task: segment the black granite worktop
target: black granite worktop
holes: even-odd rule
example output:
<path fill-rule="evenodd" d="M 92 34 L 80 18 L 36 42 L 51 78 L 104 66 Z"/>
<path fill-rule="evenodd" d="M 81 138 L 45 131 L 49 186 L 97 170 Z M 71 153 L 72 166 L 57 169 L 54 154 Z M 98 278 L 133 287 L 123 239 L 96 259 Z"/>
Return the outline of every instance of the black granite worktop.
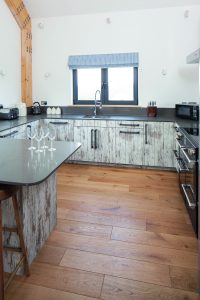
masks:
<path fill-rule="evenodd" d="M 41 153 L 37 153 L 28 149 L 30 145 L 30 140 L 2 139 L 0 142 L 0 184 L 25 185 L 34 185 L 38 184 L 42 182 L 46 179 L 66 160 L 82 145 L 82 144 L 62 141 L 57 142 L 56 140 L 53 144 L 56 149 L 56 151 L 51 152 L 47 150 Z"/>
<path fill-rule="evenodd" d="M 95 119 L 90 116 L 91 115 L 73 114 L 51 115 L 42 114 L 40 115 L 28 115 L 25 117 L 20 117 L 17 119 L 8 121 L 6 120 L 0 120 L 0 132 L 6 130 L 32 122 L 42 119 L 70 119 L 75 120 L 79 119 L 86 120 L 104 120 L 115 121 L 119 120 L 126 121 L 134 121 L 155 122 L 175 122 L 180 126 L 189 127 L 193 126 L 198 127 L 199 125 L 197 121 L 194 121 L 177 118 L 172 114 L 166 115 L 160 115 L 156 117 L 150 117 L 138 115 L 133 116 L 129 115 L 98 115 Z"/>

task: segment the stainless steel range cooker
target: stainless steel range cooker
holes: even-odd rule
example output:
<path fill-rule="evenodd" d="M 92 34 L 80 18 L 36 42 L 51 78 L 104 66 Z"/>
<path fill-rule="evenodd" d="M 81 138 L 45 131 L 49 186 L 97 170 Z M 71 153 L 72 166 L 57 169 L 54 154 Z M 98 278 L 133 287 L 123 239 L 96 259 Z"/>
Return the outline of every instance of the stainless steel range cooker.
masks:
<path fill-rule="evenodd" d="M 173 150 L 176 158 L 176 166 L 178 174 L 179 182 L 180 189 L 187 209 L 195 232 L 198 237 L 198 170 L 199 148 L 199 127 L 191 127 L 187 128 L 183 127 L 176 127 L 177 135 L 177 146 L 178 144 L 177 150 Z"/>

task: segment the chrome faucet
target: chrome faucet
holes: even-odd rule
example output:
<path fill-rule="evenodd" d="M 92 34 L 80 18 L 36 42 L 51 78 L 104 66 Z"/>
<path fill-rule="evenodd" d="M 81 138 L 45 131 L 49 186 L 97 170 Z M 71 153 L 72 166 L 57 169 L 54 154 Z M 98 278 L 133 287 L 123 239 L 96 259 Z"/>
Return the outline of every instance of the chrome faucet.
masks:
<path fill-rule="evenodd" d="M 94 116 L 98 115 L 97 114 L 97 104 L 99 108 L 102 109 L 101 93 L 101 92 L 102 91 L 98 90 L 95 92 L 95 103 L 94 112 Z M 100 98 L 100 100 L 97 100 L 97 94 L 99 94 Z"/>

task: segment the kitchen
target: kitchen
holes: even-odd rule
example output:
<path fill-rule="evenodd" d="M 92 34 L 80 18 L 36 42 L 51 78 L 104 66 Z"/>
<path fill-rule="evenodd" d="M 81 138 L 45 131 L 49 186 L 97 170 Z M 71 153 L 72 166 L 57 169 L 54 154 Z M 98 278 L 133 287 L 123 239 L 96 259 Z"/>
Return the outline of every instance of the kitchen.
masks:
<path fill-rule="evenodd" d="M 31 276 L 15 276 L 5 292 L 5 299 L 136 299 L 198 299 L 197 260 L 197 204 L 191 201 L 189 185 L 197 198 L 197 185 L 198 119 L 199 87 L 199 65 L 188 55 L 199 48 L 199 31 L 200 9 L 198 1 L 167 2 L 154 1 L 150 4 L 146 1 L 106 1 L 105 5 L 89 0 L 83 2 L 59 1 L 23 1 L 7 0 L 0 3 L 0 15 L 4 21 L 0 31 L 2 46 L 0 52 L 0 101 L 4 109 L 0 111 L 1 172 L 0 177 L 1 184 L 12 183 L 20 186 L 20 205 L 22 209 L 21 220 Z M 17 264 L 16 255 L 4 255 L 5 280 L 11 268 Z M 8 222 L 12 208 L 3 204 L 2 211 L 6 228 L 15 225 Z M 3 242 L 13 241 L 9 232 Z M 18 107 L 20 116 L 15 119 Z M 188 132 L 183 128 L 192 128 Z"/>

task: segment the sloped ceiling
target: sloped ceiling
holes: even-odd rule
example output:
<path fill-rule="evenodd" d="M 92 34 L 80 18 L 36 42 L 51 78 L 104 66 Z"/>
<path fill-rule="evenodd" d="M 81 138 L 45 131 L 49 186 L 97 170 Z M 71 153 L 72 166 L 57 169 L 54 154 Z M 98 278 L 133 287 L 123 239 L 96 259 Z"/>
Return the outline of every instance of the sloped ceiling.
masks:
<path fill-rule="evenodd" d="M 147 9 L 158 8 L 179 6 L 196 5 L 200 4 L 200 0 L 23 0 L 32 18 L 41 18 L 61 16 L 68 15 L 89 14 L 109 12 L 127 11 L 141 9 Z"/>

